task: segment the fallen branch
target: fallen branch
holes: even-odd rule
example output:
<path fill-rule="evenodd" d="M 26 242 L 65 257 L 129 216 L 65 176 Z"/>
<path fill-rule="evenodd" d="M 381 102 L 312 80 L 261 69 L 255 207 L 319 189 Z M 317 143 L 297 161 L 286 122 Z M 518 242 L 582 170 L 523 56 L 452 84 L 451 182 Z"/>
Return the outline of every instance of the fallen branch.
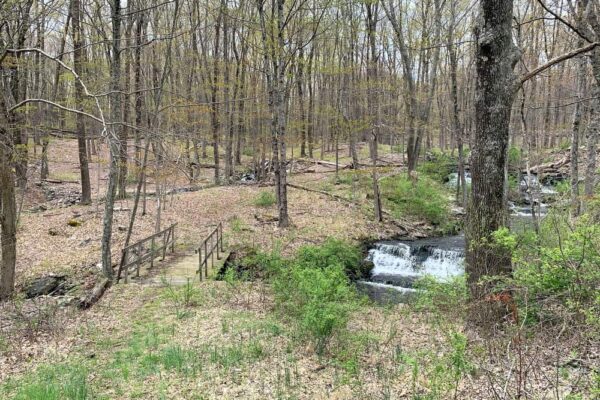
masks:
<path fill-rule="evenodd" d="M 87 296 L 81 299 L 80 300 L 78 307 L 83 310 L 87 309 L 94 305 L 97 301 L 98 302 L 105 292 L 110 286 L 112 282 L 110 279 L 104 278 L 94 286 L 94 288 L 89 292 Z"/>
<path fill-rule="evenodd" d="M 358 204 L 353 201 L 335 194 L 329 193 L 324 191 L 313 189 L 298 185 L 288 183 L 287 186 L 290 187 L 306 191 L 320 194 L 328 196 L 333 198 L 337 200 L 341 200 L 354 206 L 358 206 Z M 414 236 L 414 233 L 418 231 L 413 227 L 408 226 L 404 223 L 399 221 L 388 211 L 382 210 L 382 213 L 388 217 L 390 223 L 403 230 L 407 234 Z"/>
<path fill-rule="evenodd" d="M 45 179 L 42 180 L 42 181 L 47 183 L 58 184 L 70 183 L 79 184 L 79 181 L 64 180 L 60 180 L 47 178 Z"/>
<path fill-rule="evenodd" d="M 322 160 L 310 159 L 303 158 L 299 158 L 295 160 L 298 161 L 309 163 L 314 163 L 325 166 L 334 168 L 336 167 L 336 163 Z M 341 169 L 351 169 L 353 165 L 349 165 L 337 164 L 338 168 Z"/>
<path fill-rule="evenodd" d="M 332 197 L 338 200 L 339 200 L 352 204 L 356 205 L 357 204 L 353 201 L 338 195 L 319 190 L 315 189 L 313 189 L 298 185 L 289 183 L 286 186 L 298 189 L 316 193 Z"/>

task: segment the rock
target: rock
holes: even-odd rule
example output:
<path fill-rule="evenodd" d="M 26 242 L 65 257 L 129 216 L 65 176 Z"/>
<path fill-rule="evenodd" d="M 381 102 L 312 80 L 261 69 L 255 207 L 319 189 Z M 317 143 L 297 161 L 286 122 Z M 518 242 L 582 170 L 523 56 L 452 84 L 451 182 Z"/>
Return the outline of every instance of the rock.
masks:
<path fill-rule="evenodd" d="M 251 183 L 256 182 L 256 177 L 254 173 L 246 173 L 241 177 L 240 181 L 243 183 Z"/>
<path fill-rule="evenodd" d="M 38 212 L 42 212 L 47 211 L 48 208 L 44 205 L 41 205 L 34 207 L 30 209 L 30 211 L 35 213 Z"/>
<path fill-rule="evenodd" d="M 270 223 L 279 221 L 277 216 L 265 214 L 261 215 L 259 214 L 255 214 L 254 216 L 257 221 L 261 223 Z"/>
<path fill-rule="evenodd" d="M 118 226 L 117 230 L 121 232 L 125 232 L 127 231 L 127 227 L 123 226 Z"/>
<path fill-rule="evenodd" d="M 65 293 L 67 289 L 66 280 L 66 276 L 53 275 L 49 275 L 49 276 L 38 278 L 31 282 L 26 289 L 26 298 L 33 298 L 44 295 L 60 295 Z"/>

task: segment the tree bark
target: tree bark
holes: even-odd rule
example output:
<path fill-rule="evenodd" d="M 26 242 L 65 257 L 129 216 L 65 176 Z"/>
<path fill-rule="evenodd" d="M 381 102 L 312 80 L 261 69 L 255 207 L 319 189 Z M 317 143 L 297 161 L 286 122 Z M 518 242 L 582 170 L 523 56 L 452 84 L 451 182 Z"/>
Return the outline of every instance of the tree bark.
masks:
<path fill-rule="evenodd" d="M 85 121 L 83 114 L 76 114 L 76 120 L 79 164 L 82 194 L 81 199 L 82 204 L 91 204 L 91 186 L 87 150 Z M 73 56 L 73 69 L 76 74 L 81 76 L 83 71 L 83 65 L 85 62 L 85 55 L 83 45 L 83 31 L 81 23 L 81 4 L 80 0 L 71 0 L 72 36 L 74 49 Z M 75 86 L 75 109 L 83 111 L 83 104 L 84 96 L 83 89 L 80 83 L 76 81 Z"/>
<path fill-rule="evenodd" d="M 451 18 L 448 35 L 448 47 L 450 74 L 450 78 L 452 105 L 452 127 L 458 150 L 458 163 L 457 196 L 457 200 L 463 207 L 467 208 L 467 192 L 465 171 L 464 162 L 463 133 L 460 122 L 457 75 L 457 50 L 454 44 L 455 37 L 454 33 L 456 20 L 456 7 L 455 2 L 451 2 Z"/>
<path fill-rule="evenodd" d="M 0 301 L 9 298 L 12 294 L 14 289 L 16 258 L 16 218 L 15 177 L 13 171 L 13 166 L 11 161 L 13 144 L 11 142 L 11 136 L 5 129 L 6 123 L 4 102 L 0 99 L 1 124 L 0 127 L 0 189 L 0 231 L 1 252 L 0 269 Z"/>
<path fill-rule="evenodd" d="M 571 217 L 577 217 L 580 213 L 581 209 L 579 185 L 579 138 L 581 133 L 582 111 L 583 92 L 585 88 L 586 74 L 586 60 L 584 56 L 580 56 L 577 60 L 577 101 L 574 112 L 571 132 L 570 169 L 571 199 Z M 583 44 L 583 40 L 579 40 L 579 48 Z"/>
<path fill-rule="evenodd" d="M 220 184 L 219 158 L 219 137 L 220 125 L 218 113 L 217 96 L 217 91 L 219 75 L 219 59 L 218 61 L 219 52 L 221 24 L 223 16 L 222 9 L 224 3 L 222 1 L 215 26 L 215 37 L 213 53 L 213 69 L 211 83 L 211 121 L 213 145 L 213 152 L 215 168 L 214 179 L 215 184 Z"/>
<path fill-rule="evenodd" d="M 586 133 L 587 148 L 584 193 L 586 197 L 590 197 L 594 195 L 596 183 L 597 166 L 597 155 L 598 137 L 600 134 L 600 102 L 598 99 L 600 96 L 600 50 L 596 47 L 591 54 L 591 64 L 594 77 L 594 83 L 592 87 L 593 100 L 591 104 L 591 120 L 587 128 Z M 600 31 L 596 34 L 600 37 Z"/>
<path fill-rule="evenodd" d="M 511 273 L 511 257 L 507 250 L 494 244 L 493 233 L 507 224 L 507 212 L 505 208 L 504 173 L 507 155 L 511 109 L 515 94 L 516 78 L 513 70 L 520 53 L 514 44 L 512 34 L 513 0 L 480 0 L 479 5 L 480 12 L 479 21 L 475 29 L 476 49 L 476 71 L 475 134 L 472 159 L 472 192 L 467 215 L 467 259 L 466 269 L 471 295 L 477 300 L 487 293 L 489 286 L 480 284 L 481 277 L 504 275 Z"/>
<path fill-rule="evenodd" d="M 120 72 L 120 43 L 121 5 L 120 0 L 113 0 L 112 5 L 112 59 L 110 71 L 111 87 L 111 93 L 110 97 L 111 103 L 111 128 L 108 134 L 109 153 L 110 154 L 108 184 L 105 201 L 105 205 L 103 221 L 103 232 L 101 241 L 102 249 L 102 270 L 105 277 L 112 280 L 113 272 L 111 254 L 111 245 L 114 205 L 118 175 L 120 150 L 119 137 L 121 117 Z"/>

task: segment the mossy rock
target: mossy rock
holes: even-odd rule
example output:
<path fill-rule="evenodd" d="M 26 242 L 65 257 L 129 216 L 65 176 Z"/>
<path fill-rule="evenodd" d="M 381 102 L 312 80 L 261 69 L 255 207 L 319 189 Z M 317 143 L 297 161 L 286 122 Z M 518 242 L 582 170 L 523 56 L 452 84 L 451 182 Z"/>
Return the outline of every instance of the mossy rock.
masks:
<path fill-rule="evenodd" d="M 69 226 L 74 227 L 78 227 L 82 225 L 82 222 L 76 219 L 70 219 L 67 223 Z"/>

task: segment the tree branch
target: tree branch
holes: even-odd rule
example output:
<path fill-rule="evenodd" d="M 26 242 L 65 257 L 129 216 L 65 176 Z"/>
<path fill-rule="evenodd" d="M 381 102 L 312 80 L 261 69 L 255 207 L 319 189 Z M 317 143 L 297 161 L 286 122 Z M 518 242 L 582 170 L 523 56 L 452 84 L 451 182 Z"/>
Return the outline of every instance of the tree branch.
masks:
<path fill-rule="evenodd" d="M 82 86 L 87 97 L 93 98 L 100 115 L 99 120 L 103 126 L 102 136 L 109 133 L 107 128 L 107 124 L 97 96 L 91 93 L 79 75 L 75 70 L 64 63 L 60 58 L 52 56 L 39 48 L 23 48 L 19 49 L 6 49 L 0 58 L 0 66 L 7 55 L 10 54 L 29 53 L 30 52 L 37 53 L 45 57 L 58 63 L 63 68 L 70 72 L 74 76 L 75 80 Z M 49 104 L 56 105 L 60 108 L 61 106 L 55 103 L 48 101 L 44 101 Z M 87 115 L 91 117 L 91 114 Z"/>
<path fill-rule="evenodd" d="M 587 36 L 572 24 L 567 21 L 564 19 L 559 15 L 546 6 L 542 0 L 538 0 L 538 2 L 544 10 L 551 14 L 554 18 L 562 23 L 574 32 L 583 39 L 589 43 L 594 43 Z"/>
<path fill-rule="evenodd" d="M 68 112 L 70 112 L 86 116 L 98 122 L 103 124 L 104 122 L 102 119 L 95 116 L 86 112 L 66 107 L 54 102 L 44 99 L 26 99 L 8 109 L 9 112 L 15 111 L 17 109 L 29 103 L 43 103 L 48 104 Z"/>
<path fill-rule="evenodd" d="M 545 70 L 559 63 L 582 54 L 590 51 L 600 44 L 599 42 L 594 42 L 585 46 L 578 48 L 567 53 L 565 53 L 550 60 L 546 63 L 541 65 L 522 76 L 519 80 L 516 90 L 518 90 L 525 82 L 534 77 Z"/>

